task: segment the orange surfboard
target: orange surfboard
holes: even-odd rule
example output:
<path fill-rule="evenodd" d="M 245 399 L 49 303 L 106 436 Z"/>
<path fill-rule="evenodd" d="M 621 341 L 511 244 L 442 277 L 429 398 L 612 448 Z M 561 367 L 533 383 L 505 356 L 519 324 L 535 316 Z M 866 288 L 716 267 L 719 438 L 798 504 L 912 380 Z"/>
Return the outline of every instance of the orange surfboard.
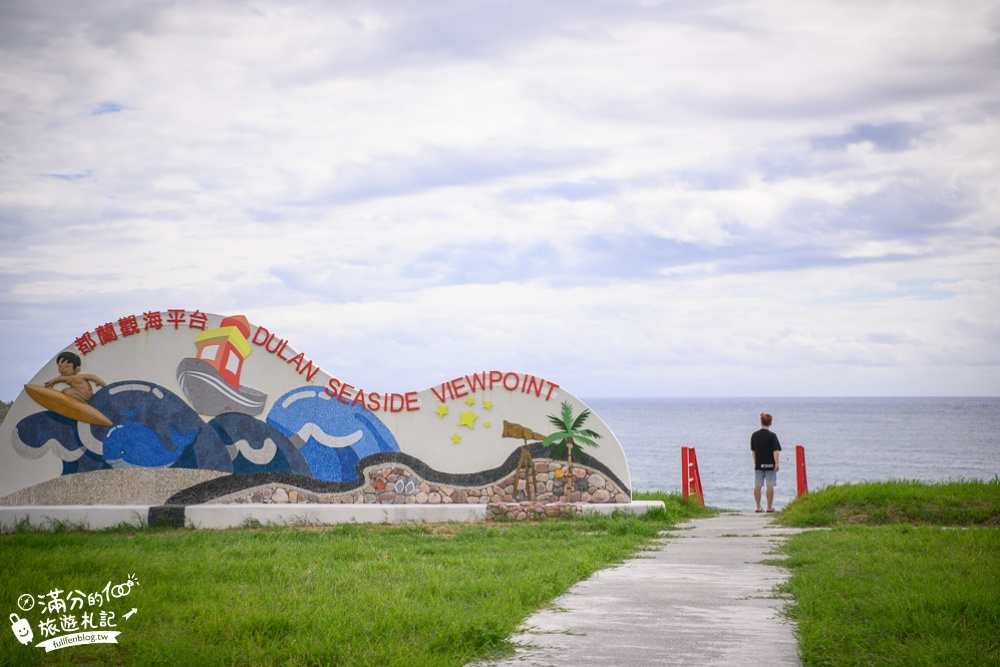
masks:
<path fill-rule="evenodd" d="M 24 387 L 29 396 L 39 404 L 47 409 L 69 418 L 91 424 L 110 427 L 114 424 L 102 413 L 86 403 L 70 397 L 57 390 L 37 385 L 26 384 Z"/>

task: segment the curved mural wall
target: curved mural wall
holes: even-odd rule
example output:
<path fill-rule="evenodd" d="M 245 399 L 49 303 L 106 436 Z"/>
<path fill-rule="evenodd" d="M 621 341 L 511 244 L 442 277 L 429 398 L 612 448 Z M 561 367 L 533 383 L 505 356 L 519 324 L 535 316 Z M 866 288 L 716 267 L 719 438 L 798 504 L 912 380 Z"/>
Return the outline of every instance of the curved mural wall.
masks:
<path fill-rule="evenodd" d="M 581 401 L 552 381 L 525 373 L 498 370 L 476 371 L 421 390 L 402 393 L 360 387 L 323 371 L 314 359 L 295 349 L 278 332 L 249 322 L 243 315 L 223 316 L 182 309 L 126 316 L 82 334 L 29 381 L 0 428 L 0 505 L 118 504 L 187 504 L 213 502 L 439 503 L 476 502 L 630 502 L 630 475 L 622 446 L 608 427 Z"/>

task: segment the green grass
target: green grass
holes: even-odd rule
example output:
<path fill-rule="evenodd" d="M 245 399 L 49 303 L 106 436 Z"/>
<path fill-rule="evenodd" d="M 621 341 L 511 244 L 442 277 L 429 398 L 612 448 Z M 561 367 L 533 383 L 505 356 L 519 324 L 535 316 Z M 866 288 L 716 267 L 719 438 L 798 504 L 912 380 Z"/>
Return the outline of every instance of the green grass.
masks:
<path fill-rule="evenodd" d="M 964 526 L 1000 526 L 1000 481 L 995 479 L 990 482 L 971 482 L 963 481 L 934 484 L 907 481 L 849 484 L 828 487 L 801 497 L 788 505 L 780 514 L 780 521 L 787 526 L 804 527 L 842 525 L 885 525 L 894 524 Z"/>
<path fill-rule="evenodd" d="M 119 645 L 72 646 L 49 653 L 19 645 L 11 632 L 0 632 L 0 665 L 363 665 L 371 667 L 461 665 L 474 658 L 512 651 L 506 639 L 525 617 L 594 572 L 624 560 L 683 518 L 708 513 L 695 505 L 685 505 L 677 495 L 637 494 L 638 499 L 664 499 L 668 509 L 640 517 L 621 515 L 518 523 L 371 525 L 342 525 L 320 529 L 264 527 L 216 531 L 128 529 L 88 533 L 65 526 L 53 533 L 21 528 L 0 538 L 0 612 L 18 612 L 17 600 L 23 593 L 44 594 L 54 589 L 89 593 L 123 581 L 133 572 L 140 583 L 126 598 L 114 600 L 105 609 L 117 611 Z M 27 612 L 39 643 L 38 609 Z M 120 617 L 132 606 L 139 611 L 127 622 Z"/>
<path fill-rule="evenodd" d="M 785 590 L 795 598 L 788 614 L 797 622 L 804 667 L 869 665 L 1000 666 L 1000 529 L 996 528 L 1000 504 L 1000 483 L 987 483 L 966 482 L 931 485 L 903 482 L 863 484 L 827 488 L 794 501 L 781 512 L 780 521 L 789 525 L 833 527 L 829 530 L 810 531 L 791 537 L 782 548 L 790 556 L 784 563 L 792 573 Z"/>

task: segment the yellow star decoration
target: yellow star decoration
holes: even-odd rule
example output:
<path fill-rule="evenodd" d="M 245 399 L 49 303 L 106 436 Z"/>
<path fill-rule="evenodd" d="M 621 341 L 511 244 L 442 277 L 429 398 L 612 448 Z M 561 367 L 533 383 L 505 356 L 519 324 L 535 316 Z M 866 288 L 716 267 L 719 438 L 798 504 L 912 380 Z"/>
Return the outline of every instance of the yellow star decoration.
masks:
<path fill-rule="evenodd" d="M 449 411 L 448 406 L 444 404 L 441 404 L 437 407 L 436 412 L 439 418 L 443 418 Z"/>
<path fill-rule="evenodd" d="M 459 444 L 461 440 L 461 436 L 456 433 L 451 436 L 451 440 L 453 441 L 453 444 Z"/>
<path fill-rule="evenodd" d="M 491 401 L 484 401 L 483 405 L 484 409 L 490 410 L 492 408 L 493 402 Z"/>
<path fill-rule="evenodd" d="M 467 405 L 471 406 L 475 404 L 475 399 L 471 396 L 470 396 L 464 401 Z"/>
<path fill-rule="evenodd" d="M 487 421 L 483 422 L 483 424 L 484 428 L 488 428 L 491 426 L 491 422 Z"/>
<path fill-rule="evenodd" d="M 478 416 L 476 415 L 471 411 L 460 413 L 459 427 L 460 426 L 464 425 L 474 430 L 474 423 Z"/>

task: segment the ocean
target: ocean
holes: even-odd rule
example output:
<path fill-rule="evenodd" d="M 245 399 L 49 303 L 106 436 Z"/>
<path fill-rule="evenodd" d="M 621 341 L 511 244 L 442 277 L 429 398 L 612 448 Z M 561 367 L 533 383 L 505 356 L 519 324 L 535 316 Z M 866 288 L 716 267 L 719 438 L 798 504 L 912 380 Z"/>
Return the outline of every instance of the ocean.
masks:
<path fill-rule="evenodd" d="M 753 509 L 753 475 L 749 442 L 750 434 L 759 427 L 759 413 L 768 411 L 775 418 L 771 430 L 778 435 L 782 446 L 781 463 L 775 494 L 775 505 L 780 508 L 796 497 L 795 445 L 803 445 L 810 491 L 827 485 L 867 481 L 912 480 L 931 482 L 966 479 L 992 480 L 1000 474 L 1000 398 L 929 398 L 616 398 L 584 399 L 590 408 L 610 427 L 622 444 L 628 460 L 633 489 L 681 492 L 681 446 L 694 447 L 707 506 L 745 511 Z"/>

